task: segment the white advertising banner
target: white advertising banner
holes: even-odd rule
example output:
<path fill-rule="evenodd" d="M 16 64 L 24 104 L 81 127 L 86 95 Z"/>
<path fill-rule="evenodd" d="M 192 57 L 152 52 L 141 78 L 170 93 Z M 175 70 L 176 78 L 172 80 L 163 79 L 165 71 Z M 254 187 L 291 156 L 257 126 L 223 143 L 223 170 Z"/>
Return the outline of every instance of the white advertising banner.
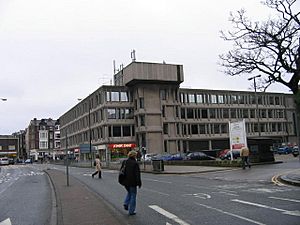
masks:
<path fill-rule="evenodd" d="M 230 149 L 233 150 L 239 150 L 243 147 L 247 147 L 247 140 L 246 133 L 245 120 L 241 120 L 243 121 L 231 122 L 229 122 L 229 127 L 230 145 Z"/>

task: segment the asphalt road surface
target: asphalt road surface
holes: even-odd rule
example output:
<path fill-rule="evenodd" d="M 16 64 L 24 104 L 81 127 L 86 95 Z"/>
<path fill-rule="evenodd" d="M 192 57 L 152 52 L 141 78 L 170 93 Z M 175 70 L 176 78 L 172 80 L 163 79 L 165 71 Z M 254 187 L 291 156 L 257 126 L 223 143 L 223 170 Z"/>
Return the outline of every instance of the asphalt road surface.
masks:
<path fill-rule="evenodd" d="M 52 207 L 51 190 L 48 176 L 35 165 L 11 165 L 7 166 L 1 166 L 0 179 L 0 224 L 25 225 L 41 225 L 48 224 L 50 219 Z"/>
<path fill-rule="evenodd" d="M 103 170 L 103 179 L 92 179 L 91 174 L 93 169 L 69 167 L 70 175 L 75 177 L 106 200 L 112 207 L 116 208 L 127 223 L 134 225 L 197 225 L 201 224 L 218 225 L 264 224 L 281 225 L 300 225 L 300 188 L 279 183 L 271 179 L 277 175 L 291 171 L 300 167 L 299 159 L 288 156 L 283 156 L 284 163 L 278 164 L 254 166 L 250 169 L 235 168 L 229 171 L 202 173 L 204 174 L 168 175 L 162 175 L 142 173 L 142 188 L 138 190 L 137 212 L 135 216 L 129 217 L 122 207 L 126 192 L 124 188 L 118 184 L 117 179 L 118 172 L 114 170 Z M 43 170 L 49 168 L 65 171 L 65 166 L 32 164 L 34 165 L 19 165 L 3 167 L 0 176 L 0 223 L 9 218 L 12 225 L 47 224 L 51 215 L 51 190 L 48 179 Z"/>
<path fill-rule="evenodd" d="M 292 159 L 281 164 L 263 165 L 257 166 L 244 170 L 237 168 L 230 171 L 216 172 L 203 174 L 183 175 L 166 175 L 142 174 L 143 187 L 138 191 L 137 211 L 137 215 L 129 218 L 122 207 L 124 197 L 126 193 L 125 189 L 117 183 L 117 171 L 109 170 L 105 170 L 101 180 L 91 178 L 91 169 L 75 168 L 70 168 L 70 174 L 76 177 L 101 196 L 124 215 L 124 219 L 133 225 L 173 225 L 177 224 L 186 225 L 210 224 L 217 225 L 263 224 L 282 225 L 300 225 L 300 188 L 272 182 L 272 177 L 281 173 L 289 171 L 298 168 L 300 165 L 296 158 Z M 54 166 L 58 169 L 64 170 L 64 167 Z"/>

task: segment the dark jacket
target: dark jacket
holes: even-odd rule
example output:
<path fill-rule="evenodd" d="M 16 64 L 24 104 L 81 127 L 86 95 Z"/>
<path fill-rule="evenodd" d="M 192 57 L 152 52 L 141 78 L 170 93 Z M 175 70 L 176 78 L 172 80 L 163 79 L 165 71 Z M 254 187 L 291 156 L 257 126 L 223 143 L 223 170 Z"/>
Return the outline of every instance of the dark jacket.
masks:
<path fill-rule="evenodd" d="M 139 186 L 140 188 L 142 184 L 141 182 L 141 178 L 140 169 L 138 164 L 135 158 L 128 158 L 127 160 L 123 162 L 123 163 L 127 164 L 125 166 L 125 177 L 124 186 L 134 187 Z"/>

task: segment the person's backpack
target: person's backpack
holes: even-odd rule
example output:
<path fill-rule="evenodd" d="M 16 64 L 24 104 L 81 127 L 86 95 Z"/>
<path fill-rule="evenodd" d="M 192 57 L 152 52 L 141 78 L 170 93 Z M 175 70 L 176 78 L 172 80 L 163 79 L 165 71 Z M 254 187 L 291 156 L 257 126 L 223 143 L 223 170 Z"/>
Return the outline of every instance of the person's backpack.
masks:
<path fill-rule="evenodd" d="M 124 161 L 123 162 L 119 172 L 118 181 L 120 184 L 124 186 L 124 182 L 126 178 L 126 160 Z"/>
<path fill-rule="evenodd" d="M 96 166 L 96 160 L 94 160 L 94 166 Z"/>

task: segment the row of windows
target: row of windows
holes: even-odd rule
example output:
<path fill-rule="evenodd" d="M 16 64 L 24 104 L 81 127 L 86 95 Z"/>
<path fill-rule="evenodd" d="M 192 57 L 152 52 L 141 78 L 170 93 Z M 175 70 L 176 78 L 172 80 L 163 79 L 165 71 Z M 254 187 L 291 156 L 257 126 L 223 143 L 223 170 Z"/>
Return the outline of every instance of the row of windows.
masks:
<path fill-rule="evenodd" d="M 209 104 L 256 104 L 256 98 L 254 94 L 246 94 L 242 95 L 232 94 L 219 94 L 199 93 L 180 93 L 180 97 L 181 103 L 188 103 Z M 284 100 L 283 96 L 257 95 L 257 103 L 260 105 L 284 105 Z"/>
<path fill-rule="evenodd" d="M 105 135 L 105 130 L 107 127 L 108 131 L 108 137 L 130 137 L 135 136 L 135 129 L 133 125 L 114 125 L 110 126 L 103 126 L 91 129 L 91 140 L 95 141 L 96 140 L 102 139 L 107 137 L 107 135 Z M 89 131 L 85 131 L 85 132 L 78 134 L 72 136 L 68 138 L 68 144 L 71 145 L 77 145 L 81 143 L 88 142 L 89 140 Z"/>
<path fill-rule="evenodd" d="M 259 109 L 258 111 L 258 115 L 256 115 L 256 109 L 250 109 L 228 108 L 216 109 L 218 108 L 207 109 L 181 108 L 181 119 L 221 119 L 236 118 L 234 119 L 241 118 L 274 118 L 276 119 L 281 118 L 285 118 L 285 111 L 283 110 L 271 109 Z"/>
<path fill-rule="evenodd" d="M 228 134 L 229 132 L 229 127 L 228 123 L 217 123 L 215 124 L 176 124 L 176 135 L 197 135 L 218 134 Z M 288 128 L 285 123 L 259 123 L 261 133 L 262 132 L 288 132 Z M 255 133 L 259 132 L 259 130 L 258 123 L 246 123 L 246 129 L 247 133 Z M 164 134 L 169 134 L 169 129 L 168 124 L 164 124 L 163 126 L 163 130 Z"/>
<path fill-rule="evenodd" d="M 99 123 L 100 122 L 104 120 L 105 120 L 105 115 L 102 114 L 106 112 L 107 119 L 133 119 L 133 109 L 131 108 L 109 108 L 107 109 L 100 109 L 95 112 L 92 112 L 90 116 L 90 120 L 91 124 Z M 90 127 L 89 126 L 89 117 L 88 115 L 71 124 L 68 128 L 68 133 L 72 133 L 82 129 Z"/>

